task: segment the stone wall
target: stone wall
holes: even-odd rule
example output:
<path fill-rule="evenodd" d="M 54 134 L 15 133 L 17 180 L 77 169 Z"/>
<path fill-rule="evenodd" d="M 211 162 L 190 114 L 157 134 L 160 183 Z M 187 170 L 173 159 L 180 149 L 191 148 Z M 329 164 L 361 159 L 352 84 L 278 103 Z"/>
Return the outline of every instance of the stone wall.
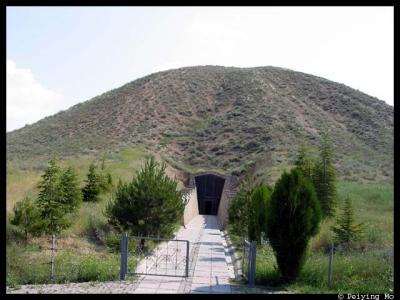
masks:
<path fill-rule="evenodd" d="M 184 196 L 188 201 L 185 207 L 184 211 L 183 222 L 185 226 L 195 217 L 199 214 L 198 208 L 197 193 L 196 187 L 192 188 L 190 188 L 185 190 Z"/>
<path fill-rule="evenodd" d="M 225 229 L 225 228 L 228 223 L 228 210 L 231 202 L 233 198 L 237 191 L 239 182 L 237 177 L 231 176 L 230 177 L 226 177 L 226 179 L 221 197 L 218 210 L 218 214 L 217 217 L 221 227 L 221 230 Z"/>

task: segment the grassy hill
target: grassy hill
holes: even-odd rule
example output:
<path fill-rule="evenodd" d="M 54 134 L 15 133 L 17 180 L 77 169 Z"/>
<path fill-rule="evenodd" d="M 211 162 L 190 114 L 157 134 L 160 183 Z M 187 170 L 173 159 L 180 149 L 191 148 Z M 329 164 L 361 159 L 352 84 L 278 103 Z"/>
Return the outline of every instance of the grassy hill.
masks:
<path fill-rule="evenodd" d="M 366 224 L 364 243 L 368 249 L 377 249 L 387 256 L 345 258 L 335 262 L 336 286 L 329 289 L 325 283 L 327 264 L 325 249 L 332 242 L 331 221 L 322 224 L 320 233 L 310 242 L 311 257 L 299 281 L 287 290 L 319 292 L 357 291 L 386 292 L 393 284 L 392 256 L 393 247 L 393 108 L 382 101 L 346 86 L 318 77 L 275 67 L 235 68 L 205 66 L 185 68 L 156 73 L 137 80 L 25 127 L 7 134 L 7 212 L 9 217 L 15 203 L 27 195 L 37 195 L 37 184 L 49 158 L 57 156 L 62 166 L 72 166 L 78 173 L 81 185 L 90 163 L 105 158 L 107 172 L 111 173 L 115 181 L 128 181 L 138 171 L 146 155 L 153 154 L 168 164 L 168 174 L 183 181 L 187 172 L 215 171 L 219 173 L 240 175 L 247 169 L 269 183 L 274 183 L 283 170 L 291 167 L 298 145 L 304 142 L 316 148 L 319 143 L 319 128 L 325 123 L 334 141 L 334 162 L 339 175 L 338 193 L 341 199 L 348 194 L 353 199 L 357 220 Z M 118 250 L 120 239 L 109 227 L 103 214 L 104 208 L 110 198 L 110 194 L 103 194 L 99 203 L 85 203 L 73 217 L 74 225 L 59 236 L 60 251 L 57 257 L 57 273 L 63 275 L 56 281 L 118 280 Z M 26 248 L 22 247 L 17 228 L 7 223 L 7 285 L 49 282 L 49 243 L 46 237 L 34 238 Z M 273 273 L 273 262 L 265 257 L 260 258 L 258 281 L 262 283 L 266 280 L 265 274 Z"/>
<path fill-rule="evenodd" d="M 141 146 L 158 155 L 177 169 L 188 171 L 200 169 L 213 169 L 226 174 L 241 174 L 247 167 L 258 166 L 254 171 L 271 180 L 283 167 L 290 165 L 299 143 L 304 142 L 316 146 L 319 139 L 318 129 L 324 124 L 328 127 L 334 140 L 335 162 L 342 178 L 350 180 L 356 179 L 391 182 L 393 177 L 393 107 L 375 98 L 341 84 L 303 73 L 275 67 L 241 68 L 210 66 L 184 68 L 151 74 L 110 91 L 25 127 L 7 134 L 7 162 L 10 168 L 42 168 L 48 158 L 55 155 L 65 159 L 77 157 L 98 157 L 105 152 L 114 153 L 122 149 Z"/>

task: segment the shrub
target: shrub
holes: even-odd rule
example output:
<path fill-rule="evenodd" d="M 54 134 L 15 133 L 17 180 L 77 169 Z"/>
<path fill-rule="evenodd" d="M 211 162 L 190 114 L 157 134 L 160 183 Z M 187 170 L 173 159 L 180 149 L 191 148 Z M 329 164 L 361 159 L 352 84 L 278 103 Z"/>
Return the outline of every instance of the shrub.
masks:
<path fill-rule="evenodd" d="M 94 281 L 102 281 L 113 280 L 117 279 L 119 273 L 119 269 L 118 258 L 117 256 L 113 259 L 104 260 L 100 258 L 89 256 L 82 260 L 77 273 L 77 282 Z"/>
<path fill-rule="evenodd" d="M 318 232 L 321 213 L 319 205 L 312 183 L 304 176 L 300 170 L 295 168 L 289 173 L 284 172 L 280 179 L 277 182 L 271 197 L 267 222 L 267 235 L 274 251 L 281 276 L 284 281 L 291 281 L 297 277 L 304 263 L 308 243 L 309 239 Z"/>

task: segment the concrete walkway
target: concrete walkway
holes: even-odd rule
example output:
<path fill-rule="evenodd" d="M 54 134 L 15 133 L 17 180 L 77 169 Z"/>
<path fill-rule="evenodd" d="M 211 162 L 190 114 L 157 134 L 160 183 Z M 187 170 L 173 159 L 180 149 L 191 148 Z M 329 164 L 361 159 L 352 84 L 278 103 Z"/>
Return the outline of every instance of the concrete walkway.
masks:
<path fill-rule="evenodd" d="M 142 276 L 134 293 L 231 293 L 229 279 L 234 277 L 233 269 L 227 266 L 231 257 L 225 255 L 224 240 L 219 229 L 219 225 L 216 216 L 206 215 L 199 215 L 192 220 L 185 228 L 181 228 L 176 235 L 176 238 L 180 240 L 189 240 L 190 244 L 189 255 L 189 278 L 177 277 L 146 275 Z M 168 248 L 173 250 L 174 244 L 172 240 Z M 163 245 L 159 251 L 165 251 L 167 246 Z M 179 249 L 183 255 L 186 249 Z"/>
<path fill-rule="evenodd" d="M 84 283 L 41 285 L 27 285 L 11 292 L 15 293 L 128 293 L 230 293 L 234 292 L 228 280 L 234 278 L 233 268 L 230 264 L 230 257 L 226 252 L 226 242 L 222 235 L 216 216 L 206 215 L 198 215 L 184 229 L 183 227 L 176 233 L 176 239 L 190 240 L 189 259 L 189 277 L 182 277 L 146 275 L 140 276 L 138 280 L 133 281 L 94 283 Z M 160 247 L 159 251 L 167 251 L 168 258 L 168 251 L 173 248 L 173 240 L 170 245 L 165 244 Z M 179 255 L 182 257 L 186 255 L 186 248 L 178 247 Z M 168 267 L 162 271 L 171 275 Z M 142 268 L 146 265 L 143 264 L 138 267 Z M 182 263 L 181 271 L 183 272 L 184 268 Z"/>

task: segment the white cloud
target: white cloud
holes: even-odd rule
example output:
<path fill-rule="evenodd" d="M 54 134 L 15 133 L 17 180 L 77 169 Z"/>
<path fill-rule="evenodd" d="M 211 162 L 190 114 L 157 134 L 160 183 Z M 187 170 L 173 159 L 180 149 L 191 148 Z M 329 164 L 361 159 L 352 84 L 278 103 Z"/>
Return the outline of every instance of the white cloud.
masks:
<path fill-rule="evenodd" d="M 64 107 L 66 103 L 63 103 L 64 97 L 60 94 L 47 88 L 35 79 L 34 75 L 30 69 L 18 68 L 13 60 L 7 58 L 7 69 L 6 73 L 7 87 L 6 91 L 7 113 L 7 132 L 23 127 L 26 124 L 30 124 L 39 120 L 46 116 L 56 113 Z"/>

